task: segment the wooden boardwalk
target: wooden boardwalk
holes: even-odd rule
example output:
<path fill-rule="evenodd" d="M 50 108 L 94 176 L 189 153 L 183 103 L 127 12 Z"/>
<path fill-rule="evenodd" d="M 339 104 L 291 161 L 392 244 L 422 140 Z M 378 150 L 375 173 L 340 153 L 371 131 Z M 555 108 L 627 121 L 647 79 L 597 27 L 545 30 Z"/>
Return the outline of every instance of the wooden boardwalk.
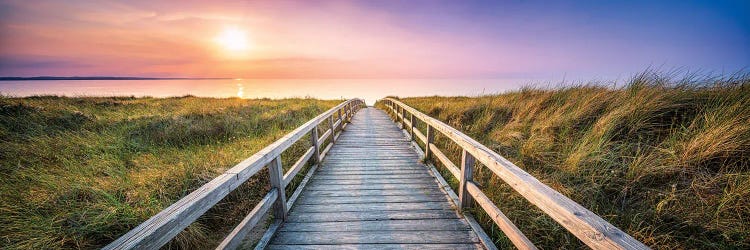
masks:
<path fill-rule="evenodd" d="M 268 247 L 272 249 L 318 249 L 322 248 L 337 249 L 347 248 L 366 249 L 476 249 L 483 248 L 479 239 L 458 213 L 426 166 L 419 162 L 419 157 L 408 139 L 384 111 L 370 107 L 358 111 L 325 158 L 320 167 L 302 193 Z"/>
<path fill-rule="evenodd" d="M 254 154 L 150 218 L 106 246 L 104 250 L 125 249 L 160 249 L 231 192 L 262 170 L 266 170 L 272 187 L 248 214 L 224 239 L 216 249 L 237 249 L 252 229 L 271 211 L 275 219 L 257 243 L 255 249 L 474 249 L 482 248 L 497 249 L 467 209 L 477 206 L 485 212 L 516 248 L 532 250 L 537 248 L 492 201 L 474 180 L 473 173 L 476 166 L 490 170 L 523 197 L 592 249 L 649 249 L 647 246 L 574 201 L 548 186 L 489 148 L 446 124 L 392 98 L 381 99 L 388 112 L 366 107 L 363 99 L 350 99 L 317 116 Z M 280 155 L 303 138 L 308 138 L 312 145 L 285 173 Z M 461 149 L 461 161 L 455 164 L 435 143 L 435 135 L 439 135 Z M 289 184 L 309 162 L 314 163 L 288 200 L 285 190 Z M 451 189 L 433 164 L 440 164 L 459 182 L 458 193 Z M 420 155 L 425 154 L 426 164 L 420 163 Z M 335 141 L 321 148 L 322 142 Z M 319 135 L 321 126 L 328 128 Z M 396 122 L 391 122 L 390 113 Z"/>

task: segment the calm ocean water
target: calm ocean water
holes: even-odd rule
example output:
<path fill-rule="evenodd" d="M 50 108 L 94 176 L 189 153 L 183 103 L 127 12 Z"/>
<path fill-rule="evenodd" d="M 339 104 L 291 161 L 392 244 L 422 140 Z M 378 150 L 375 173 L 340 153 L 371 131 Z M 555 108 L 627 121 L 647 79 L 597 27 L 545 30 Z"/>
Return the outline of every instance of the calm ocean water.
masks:
<path fill-rule="evenodd" d="M 470 96 L 497 93 L 518 88 L 531 81 L 522 79 L 212 79 L 208 80 L 70 80 L 48 81 L 0 81 L 0 95 L 12 96 L 49 95 L 80 96 L 141 96 L 164 97 L 190 95 L 206 97 L 275 98 L 300 97 L 309 97 L 325 99 L 335 99 L 359 97 L 365 99 L 369 105 L 383 97 L 390 95 L 401 96 L 418 96 L 441 95 L 448 96 L 465 95 Z"/>

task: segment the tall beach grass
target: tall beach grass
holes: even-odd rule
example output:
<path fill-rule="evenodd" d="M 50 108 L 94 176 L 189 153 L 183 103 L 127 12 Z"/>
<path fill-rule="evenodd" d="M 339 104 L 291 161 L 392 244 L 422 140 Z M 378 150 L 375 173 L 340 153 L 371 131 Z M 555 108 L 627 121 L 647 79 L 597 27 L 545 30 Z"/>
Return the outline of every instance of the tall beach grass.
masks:
<path fill-rule="evenodd" d="M 323 101 L 311 99 L 291 99 L 277 100 L 261 99 L 247 100 L 234 98 L 220 99 L 191 97 L 169 98 L 96 97 L 78 98 L 41 96 L 24 98 L 0 97 L 0 245 L 2 249 L 99 248 L 110 242 L 229 168 L 315 116 L 336 105 L 340 101 Z M 214 247 L 221 238 L 249 212 L 268 190 L 267 173 L 261 172 L 225 199 L 176 237 L 168 246 L 189 249 Z M 287 154 L 301 155 L 307 147 L 304 142 L 291 148 Z M 285 167 L 289 167 L 296 157 L 284 157 Z"/>
<path fill-rule="evenodd" d="M 474 97 L 424 97 L 402 98 L 403 102 L 462 131 L 510 160 L 543 182 L 609 221 L 644 243 L 657 249 L 750 249 L 750 78 L 746 73 L 725 77 L 694 76 L 677 78 L 668 74 L 649 71 L 632 77 L 625 86 L 614 88 L 596 84 L 585 84 L 550 89 L 529 87 L 507 93 Z M 487 194 L 533 242 L 544 248 L 585 248 L 582 243 L 538 209 L 532 206 L 506 184 L 487 169 L 480 168 L 475 177 Z M 475 211 L 479 220 L 500 246 L 507 247 L 511 244 L 482 211 Z M 438 136 L 439 147 L 446 150 L 454 162 L 459 162 L 460 148 Z M 442 168 L 443 176 L 449 177 L 455 188 L 456 181 Z"/>

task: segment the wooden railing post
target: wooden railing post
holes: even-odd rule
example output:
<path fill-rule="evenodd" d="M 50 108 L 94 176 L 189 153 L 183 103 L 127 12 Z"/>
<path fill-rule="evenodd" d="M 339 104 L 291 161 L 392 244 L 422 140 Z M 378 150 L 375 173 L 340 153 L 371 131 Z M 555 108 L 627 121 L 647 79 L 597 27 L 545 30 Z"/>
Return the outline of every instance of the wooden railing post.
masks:
<path fill-rule="evenodd" d="M 475 159 L 472 155 L 465 150 L 462 151 L 461 170 L 461 174 L 459 192 L 459 200 L 460 202 L 459 211 L 463 212 L 466 208 L 470 208 L 472 204 L 471 194 L 468 192 L 466 183 L 473 180 L 473 175 Z"/>
<path fill-rule="evenodd" d="M 350 101 L 350 103 L 346 105 L 346 122 L 348 122 L 352 121 L 352 104 Z"/>
<path fill-rule="evenodd" d="M 343 131 L 343 127 L 344 121 L 342 119 L 342 112 L 340 109 L 338 112 L 338 120 L 340 123 L 339 122 L 339 126 Z"/>
<path fill-rule="evenodd" d="M 331 143 L 334 143 L 336 138 L 335 135 L 335 131 L 333 117 L 334 119 L 333 113 L 329 118 L 329 126 L 331 130 Z"/>
<path fill-rule="evenodd" d="M 318 141 L 319 139 L 317 126 L 315 126 L 311 131 L 310 137 L 312 146 L 314 149 L 314 156 L 313 154 L 314 163 L 320 163 L 321 159 L 320 158 L 320 147 Z"/>
<path fill-rule="evenodd" d="M 410 114 L 410 122 L 411 124 L 410 129 L 410 133 L 411 139 L 412 141 L 416 141 L 415 136 L 414 129 L 415 131 L 416 123 L 416 119 L 414 115 L 412 114 Z"/>
<path fill-rule="evenodd" d="M 427 133 L 426 138 L 427 136 L 427 141 L 425 144 L 425 160 L 429 160 L 432 154 L 431 145 L 434 141 L 434 136 L 435 132 L 432 126 L 428 124 L 427 127 Z"/>
<path fill-rule="evenodd" d="M 403 108 L 399 106 L 400 113 L 401 125 L 400 123 L 401 127 L 401 128 L 405 128 L 405 112 Z"/>
<path fill-rule="evenodd" d="M 401 122 L 401 118 L 400 114 L 401 114 L 400 108 L 399 106 L 395 106 L 395 110 L 394 111 L 396 119 L 397 124 L 400 126 Z"/>
<path fill-rule="evenodd" d="M 283 183 L 283 171 L 281 159 L 281 156 L 278 156 L 268 164 L 269 176 L 271 187 L 277 189 L 278 195 L 273 208 L 275 218 L 285 221 L 287 217 L 286 210 L 287 212 L 286 198 L 285 189 Z"/>

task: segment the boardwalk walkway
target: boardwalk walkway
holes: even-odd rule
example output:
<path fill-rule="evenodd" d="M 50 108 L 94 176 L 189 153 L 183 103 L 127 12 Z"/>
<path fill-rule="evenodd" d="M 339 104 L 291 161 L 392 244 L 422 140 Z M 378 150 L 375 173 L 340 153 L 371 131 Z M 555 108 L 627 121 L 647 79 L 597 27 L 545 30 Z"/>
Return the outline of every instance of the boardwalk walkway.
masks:
<path fill-rule="evenodd" d="M 457 213 L 427 168 L 419 162 L 418 156 L 405 136 L 384 111 L 369 107 L 361 110 L 354 115 L 352 122 L 340 136 L 323 162 L 320 168 L 290 211 L 287 219 L 270 243 L 269 249 L 317 249 L 321 248 L 394 249 L 476 249 L 482 247 L 478 238 L 466 222 Z"/>

